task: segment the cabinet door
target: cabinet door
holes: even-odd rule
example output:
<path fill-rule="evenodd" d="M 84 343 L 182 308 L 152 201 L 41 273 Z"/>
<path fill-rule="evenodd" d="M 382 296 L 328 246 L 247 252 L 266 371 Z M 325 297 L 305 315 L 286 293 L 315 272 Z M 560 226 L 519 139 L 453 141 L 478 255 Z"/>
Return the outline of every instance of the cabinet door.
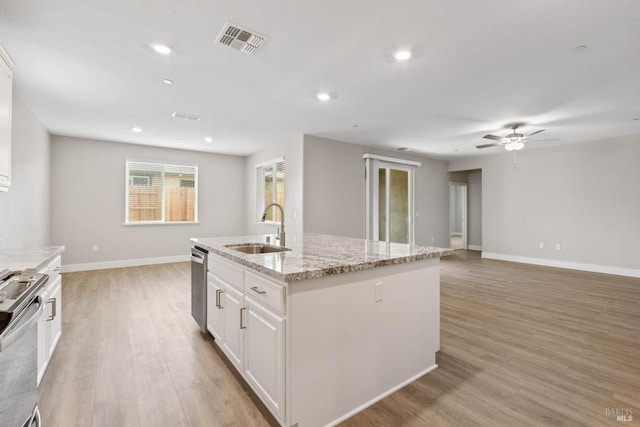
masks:
<path fill-rule="evenodd" d="M 246 325 L 245 334 L 245 378 L 252 387 L 282 420 L 285 416 L 284 410 L 285 396 L 285 359 L 284 355 L 285 349 L 285 320 L 250 298 L 246 297 L 245 302 L 247 309 L 245 320 Z"/>
<path fill-rule="evenodd" d="M 46 304 L 45 310 L 38 321 L 37 328 L 37 335 L 38 339 L 37 348 L 37 369 L 38 373 L 37 380 L 38 385 L 39 385 L 47 367 L 49 357 L 49 337 L 50 329 L 48 319 L 50 315 L 50 310 L 49 304 Z"/>
<path fill-rule="evenodd" d="M 50 317 L 48 318 L 50 331 L 49 330 L 48 356 L 50 360 L 61 335 L 62 325 L 62 299 L 61 276 L 58 277 L 52 286 L 52 294 L 48 301 L 50 302 Z"/>
<path fill-rule="evenodd" d="M 211 274 L 208 274 L 207 285 L 207 329 L 213 336 L 219 346 L 222 345 L 224 338 L 223 331 L 224 311 L 222 301 L 222 285 L 220 280 Z"/>
<path fill-rule="evenodd" d="M 243 372 L 244 364 L 244 310 L 244 295 L 238 290 L 224 282 L 219 282 L 222 286 L 222 292 L 221 296 L 223 316 L 224 316 L 223 327 L 224 340 L 221 347 L 224 352 L 239 372 Z"/>

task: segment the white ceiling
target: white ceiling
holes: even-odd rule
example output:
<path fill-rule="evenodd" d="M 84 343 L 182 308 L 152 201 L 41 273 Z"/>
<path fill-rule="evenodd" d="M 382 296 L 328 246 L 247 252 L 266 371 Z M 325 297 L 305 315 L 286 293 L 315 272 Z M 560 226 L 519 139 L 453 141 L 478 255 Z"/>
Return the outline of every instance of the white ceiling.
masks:
<path fill-rule="evenodd" d="M 524 121 L 524 134 L 544 127 L 547 131 L 533 137 L 527 149 L 639 133 L 640 97 L 640 0 L 460 0 L 385 0 L 253 0 L 231 1 L 195 0 L 1 0 L 0 5 L 0 39 L 16 63 L 14 91 L 52 134 L 242 155 L 246 155 L 308 133 L 354 143 L 392 148 L 407 147 L 420 154 L 443 159 L 500 152 L 501 147 L 477 150 L 475 145 L 491 142 L 481 138 L 487 133 L 507 135 L 506 125 Z M 226 20 L 268 36 L 267 41 L 253 57 L 214 42 Z M 161 56 L 150 49 L 153 42 L 165 43 L 175 49 L 171 56 Z M 204 116 L 200 123 L 171 118 L 174 111 Z M 412 59 L 396 63 L 392 54 L 402 47 L 413 51 Z M 323 103 L 314 97 L 318 91 L 329 91 L 335 98 Z M 134 124 L 145 129 L 140 135 L 129 131 Z M 582 53 L 571 53 L 572 47 L 587 45 Z M 171 86 L 161 83 L 166 77 L 175 81 Z M 204 143 L 204 136 L 212 136 L 214 143 Z"/>

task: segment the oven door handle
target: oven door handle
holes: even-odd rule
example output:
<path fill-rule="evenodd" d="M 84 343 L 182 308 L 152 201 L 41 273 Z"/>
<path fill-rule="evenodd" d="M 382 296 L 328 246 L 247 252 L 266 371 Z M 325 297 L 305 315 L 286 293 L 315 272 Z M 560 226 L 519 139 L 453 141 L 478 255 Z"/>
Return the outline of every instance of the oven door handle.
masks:
<path fill-rule="evenodd" d="M 43 303 L 42 298 L 38 295 L 36 302 L 34 303 L 38 305 L 37 311 L 28 319 L 24 322 L 17 328 L 6 336 L 0 338 L 0 352 L 4 351 L 10 345 L 17 340 L 32 327 L 37 323 L 44 311 L 45 307 Z"/>

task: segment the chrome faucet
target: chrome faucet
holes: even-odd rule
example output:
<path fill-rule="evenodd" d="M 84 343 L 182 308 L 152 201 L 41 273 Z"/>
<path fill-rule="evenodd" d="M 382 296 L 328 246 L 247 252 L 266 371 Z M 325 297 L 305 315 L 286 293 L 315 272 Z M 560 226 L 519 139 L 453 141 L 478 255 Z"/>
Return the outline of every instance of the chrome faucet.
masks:
<path fill-rule="evenodd" d="M 266 220 L 266 216 L 269 209 L 274 206 L 280 209 L 281 215 L 281 221 L 279 234 L 278 238 L 280 241 L 280 246 L 283 247 L 285 246 L 285 239 L 284 216 L 284 211 L 282 207 L 282 206 L 277 203 L 274 202 L 265 207 L 261 220 L 261 222 L 265 222 Z"/>

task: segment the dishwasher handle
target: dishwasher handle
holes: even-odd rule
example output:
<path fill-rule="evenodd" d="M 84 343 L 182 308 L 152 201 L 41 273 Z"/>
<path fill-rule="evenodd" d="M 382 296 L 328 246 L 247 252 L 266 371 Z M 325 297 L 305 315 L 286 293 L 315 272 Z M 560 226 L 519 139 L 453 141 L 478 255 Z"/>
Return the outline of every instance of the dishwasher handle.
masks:
<path fill-rule="evenodd" d="M 198 264 L 204 264 L 204 256 L 198 255 L 199 254 L 194 254 L 192 253 L 191 257 L 191 261 Z"/>
<path fill-rule="evenodd" d="M 41 297 L 39 295 L 32 304 L 37 305 L 36 311 L 26 320 L 20 318 L 15 321 L 16 326 L 7 328 L 7 335 L 0 337 L 0 352 L 4 351 L 9 346 L 27 332 L 30 328 L 36 324 L 44 311 L 45 307 Z M 23 311 L 23 313 L 27 313 L 28 308 Z M 19 317 L 23 317 L 22 313 Z"/>

